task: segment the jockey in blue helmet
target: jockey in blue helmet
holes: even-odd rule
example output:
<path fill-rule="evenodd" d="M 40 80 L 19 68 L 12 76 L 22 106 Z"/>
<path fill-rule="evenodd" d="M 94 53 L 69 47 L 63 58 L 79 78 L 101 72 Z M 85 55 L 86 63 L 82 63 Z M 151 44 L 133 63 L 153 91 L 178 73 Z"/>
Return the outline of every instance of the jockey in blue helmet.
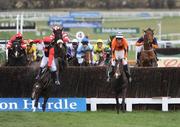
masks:
<path fill-rule="evenodd" d="M 93 46 L 89 43 L 89 39 L 85 37 L 85 38 L 82 39 L 81 44 L 80 43 L 77 49 L 77 53 L 76 56 L 78 60 L 78 63 L 82 63 L 80 62 L 81 60 L 80 59 L 85 55 L 86 51 L 91 51 L 93 57 Z M 93 63 L 93 60 L 90 62 Z"/>

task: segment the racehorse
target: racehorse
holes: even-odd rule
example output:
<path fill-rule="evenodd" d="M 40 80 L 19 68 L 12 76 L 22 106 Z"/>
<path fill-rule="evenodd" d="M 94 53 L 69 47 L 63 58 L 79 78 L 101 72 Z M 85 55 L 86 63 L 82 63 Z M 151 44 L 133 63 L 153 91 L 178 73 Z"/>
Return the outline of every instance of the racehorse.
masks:
<path fill-rule="evenodd" d="M 34 112 L 38 106 L 38 102 L 40 97 L 42 96 L 44 99 L 44 103 L 43 101 L 42 108 L 43 112 L 44 112 L 46 108 L 46 104 L 48 100 L 50 93 L 52 85 L 52 82 L 50 70 L 45 67 L 46 68 L 43 68 L 42 74 L 38 80 L 37 80 L 33 86 L 31 98 L 33 100 L 35 100 L 34 108 L 35 106 Z"/>
<path fill-rule="evenodd" d="M 117 59 L 119 60 L 116 60 L 115 68 L 111 80 L 111 84 L 113 89 L 115 93 L 116 104 L 117 114 L 119 114 L 120 107 L 119 104 L 119 99 L 118 97 L 120 93 L 122 97 L 122 112 L 125 112 L 125 100 L 127 91 L 128 81 L 127 77 L 124 71 L 123 66 L 122 59 Z"/>
<path fill-rule="evenodd" d="M 8 50 L 8 65 L 13 66 L 23 66 L 27 64 L 27 58 L 25 50 L 21 48 L 21 45 L 19 41 L 14 41 L 12 45 L 12 48 Z"/>
<path fill-rule="evenodd" d="M 139 66 L 145 67 L 148 66 L 153 66 L 153 67 L 157 66 L 157 60 L 156 55 L 152 47 L 151 46 L 150 40 L 149 39 L 147 35 L 145 33 L 144 38 L 144 44 L 142 49 L 140 53 L 140 57 Z"/>
<path fill-rule="evenodd" d="M 64 70 L 67 66 L 66 52 L 66 48 L 64 47 L 62 43 L 58 43 L 60 44 L 55 44 L 55 47 L 57 51 L 56 55 L 57 53 L 57 58 L 56 56 L 57 62 L 56 60 L 57 64 L 56 64 L 59 69 L 60 70 Z"/>
<path fill-rule="evenodd" d="M 97 61 L 96 60 L 96 65 L 101 66 L 103 66 L 105 64 L 105 60 L 106 56 L 105 58 L 106 54 L 101 52 L 102 53 L 96 53 Z"/>
<path fill-rule="evenodd" d="M 78 61 L 79 60 L 75 57 L 72 57 L 72 58 L 68 60 L 68 66 L 79 66 Z"/>
<path fill-rule="evenodd" d="M 27 47 L 26 51 L 27 57 L 27 64 L 29 65 L 34 61 L 33 58 L 33 53 L 30 53 L 30 47 Z"/>
<path fill-rule="evenodd" d="M 90 66 L 92 61 L 93 61 L 92 52 L 93 51 L 88 50 L 86 51 L 85 52 L 83 58 L 83 62 L 79 65 L 82 66 Z"/>

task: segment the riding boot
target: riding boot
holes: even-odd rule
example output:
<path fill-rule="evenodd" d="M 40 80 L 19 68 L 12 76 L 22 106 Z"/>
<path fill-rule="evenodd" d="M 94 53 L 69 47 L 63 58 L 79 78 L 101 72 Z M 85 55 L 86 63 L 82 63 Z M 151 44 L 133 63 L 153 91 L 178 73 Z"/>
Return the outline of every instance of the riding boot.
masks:
<path fill-rule="evenodd" d="M 139 64 L 140 58 L 141 53 L 139 51 L 137 54 L 137 64 Z"/>
<path fill-rule="evenodd" d="M 127 64 L 123 66 L 125 73 L 128 79 L 128 82 L 131 83 L 132 79 L 131 77 L 130 70 Z"/>
<path fill-rule="evenodd" d="M 40 78 L 42 73 L 43 68 L 40 67 L 39 72 L 38 70 L 38 75 L 36 76 L 36 80 Z"/>
<path fill-rule="evenodd" d="M 55 72 L 51 72 L 51 74 L 53 81 L 56 85 L 60 85 L 59 77 L 57 71 L 53 71 Z"/>
<path fill-rule="evenodd" d="M 156 60 L 159 61 L 159 60 L 157 56 L 157 53 L 154 49 L 155 57 L 156 55 Z"/>

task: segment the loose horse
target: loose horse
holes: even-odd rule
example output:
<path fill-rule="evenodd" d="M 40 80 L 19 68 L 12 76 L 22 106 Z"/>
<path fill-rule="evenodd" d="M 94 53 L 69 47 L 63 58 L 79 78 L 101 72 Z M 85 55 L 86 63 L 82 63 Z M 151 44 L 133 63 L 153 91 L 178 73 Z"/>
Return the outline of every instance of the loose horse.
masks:
<path fill-rule="evenodd" d="M 21 48 L 21 45 L 19 41 L 15 41 L 14 43 L 13 41 L 12 48 L 8 50 L 8 65 L 13 66 L 23 66 L 27 64 L 27 59 L 25 50 Z"/>
<path fill-rule="evenodd" d="M 157 62 L 156 55 L 152 47 L 151 46 L 149 39 L 147 35 L 145 35 L 144 38 L 144 44 L 140 54 L 140 57 L 139 66 L 145 67 L 148 66 L 153 66 L 153 67 L 157 66 Z"/>
<path fill-rule="evenodd" d="M 44 112 L 46 108 L 46 104 L 48 100 L 50 93 L 52 85 L 52 81 L 50 72 L 46 67 L 45 69 L 44 67 L 43 72 L 41 76 L 35 83 L 33 86 L 31 98 L 33 100 L 35 100 L 35 104 L 34 105 L 36 109 L 38 106 L 38 102 L 40 97 L 42 96 L 44 99 L 44 103 L 43 101 L 42 108 L 43 112 Z"/>
<path fill-rule="evenodd" d="M 119 114 L 120 107 L 119 104 L 119 99 L 118 97 L 120 93 L 122 97 L 122 112 L 125 112 L 125 100 L 127 91 L 128 81 L 127 77 L 124 71 L 123 66 L 122 59 L 118 59 L 116 62 L 115 69 L 113 70 L 115 70 L 112 77 L 111 82 L 112 87 L 115 93 L 116 105 L 117 113 Z"/>

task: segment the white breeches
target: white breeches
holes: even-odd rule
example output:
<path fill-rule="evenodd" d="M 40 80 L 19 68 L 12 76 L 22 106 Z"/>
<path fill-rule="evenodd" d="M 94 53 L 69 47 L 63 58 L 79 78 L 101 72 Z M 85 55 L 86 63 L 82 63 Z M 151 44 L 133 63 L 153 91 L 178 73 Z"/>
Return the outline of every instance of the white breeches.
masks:
<path fill-rule="evenodd" d="M 136 52 L 139 53 L 142 51 L 143 47 L 144 46 L 136 46 Z"/>
<path fill-rule="evenodd" d="M 125 55 L 125 51 L 123 50 L 117 51 L 116 49 L 115 54 L 115 56 L 116 60 L 121 59 L 122 59 L 123 65 L 127 65 L 127 63 L 128 63 L 126 58 L 124 57 Z M 115 61 L 112 61 L 112 65 L 115 66 Z"/>
<path fill-rule="evenodd" d="M 43 57 L 41 61 L 40 67 L 43 68 L 48 64 L 48 57 L 44 56 Z M 56 64 L 55 63 L 55 59 L 53 58 L 52 64 L 50 70 L 53 72 L 57 70 Z"/>

